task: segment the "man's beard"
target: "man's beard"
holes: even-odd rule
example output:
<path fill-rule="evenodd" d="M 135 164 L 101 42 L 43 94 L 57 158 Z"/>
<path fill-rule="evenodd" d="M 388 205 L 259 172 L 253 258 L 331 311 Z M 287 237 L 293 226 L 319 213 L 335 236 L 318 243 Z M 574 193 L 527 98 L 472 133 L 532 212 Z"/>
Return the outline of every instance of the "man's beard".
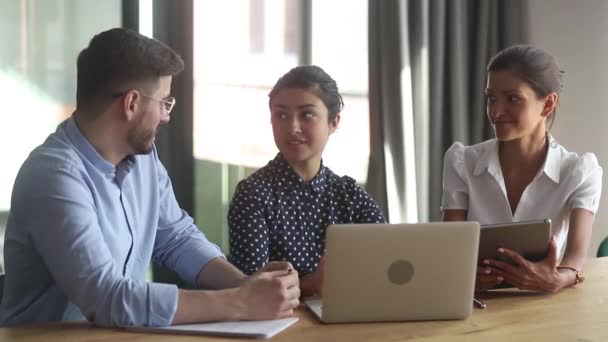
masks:
<path fill-rule="evenodd" d="M 135 154 L 148 154 L 152 152 L 153 148 L 153 143 L 155 135 L 157 130 L 153 130 L 145 129 L 135 127 L 129 130 L 127 138 L 128 139 L 128 143 L 133 150 Z"/>

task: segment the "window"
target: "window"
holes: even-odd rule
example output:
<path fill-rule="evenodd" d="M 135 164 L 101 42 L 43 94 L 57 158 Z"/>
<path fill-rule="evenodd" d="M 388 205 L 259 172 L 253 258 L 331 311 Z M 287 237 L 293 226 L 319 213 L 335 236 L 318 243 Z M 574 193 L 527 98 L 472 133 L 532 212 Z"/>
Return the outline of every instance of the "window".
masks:
<path fill-rule="evenodd" d="M 226 215 L 230 199 L 238 182 L 273 158 L 278 151 L 273 141 L 267 94 L 279 77 L 298 64 L 304 52 L 301 48 L 303 36 L 300 23 L 305 19 L 298 0 L 275 1 L 269 0 L 237 0 L 229 2 L 194 1 L 194 141 L 196 196 L 196 222 L 210 239 L 220 245 L 226 253 L 228 246 Z M 331 137 L 324 154 L 324 163 L 338 174 L 348 174 L 362 183 L 366 180 L 369 151 L 369 129 L 367 91 L 367 2 L 363 0 L 312 1 L 312 62 L 324 68 L 337 82 L 345 101 L 345 107 L 338 132 Z"/>
<path fill-rule="evenodd" d="M 271 130 L 267 102 L 267 93 L 280 75 L 297 64 L 298 56 L 293 47 L 297 45 L 294 35 L 286 35 L 286 23 L 292 22 L 296 14 L 292 6 L 287 6 L 291 1 L 242 0 L 234 2 L 195 2 L 194 37 L 195 64 L 194 69 L 195 88 L 194 103 L 194 153 L 196 158 L 233 164 L 258 167 L 264 164 L 276 153 Z"/>
<path fill-rule="evenodd" d="M 0 93 L 4 95 L 3 113 L 0 117 L 0 154 L 3 158 L 3 165 L 0 171 L 0 245 L 4 240 L 4 228 L 10 204 L 12 188 L 18 170 L 33 148 L 41 144 L 48 135 L 54 131 L 57 125 L 71 114 L 75 106 L 76 84 L 76 59 L 78 54 L 88 43 L 93 34 L 111 27 L 120 26 L 120 1 L 68 0 L 64 1 L 6 0 L 0 3 L 0 41 L 2 45 L 0 52 Z"/>
<path fill-rule="evenodd" d="M 369 155 L 369 127 L 367 21 L 367 1 L 339 0 L 326 1 L 320 0 L 313 0 L 312 11 L 312 63 L 320 66 L 336 80 L 345 104 L 338 130 L 330 139 L 324 152 L 324 163 L 339 175 L 348 175 L 354 178 L 360 183 L 365 183 L 367 176 L 367 170 Z"/>

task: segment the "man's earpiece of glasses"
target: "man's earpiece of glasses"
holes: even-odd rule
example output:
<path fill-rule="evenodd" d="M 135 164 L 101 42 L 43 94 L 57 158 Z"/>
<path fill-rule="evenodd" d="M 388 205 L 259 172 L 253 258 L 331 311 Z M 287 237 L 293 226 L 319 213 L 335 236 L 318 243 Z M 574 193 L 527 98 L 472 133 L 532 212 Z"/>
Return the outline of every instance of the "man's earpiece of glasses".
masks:
<path fill-rule="evenodd" d="M 176 102 L 176 101 L 175 97 L 168 97 L 164 99 L 160 99 L 146 95 L 140 92 L 140 95 L 147 98 L 161 102 L 163 104 L 164 110 L 163 116 L 168 116 L 171 112 Z M 122 93 L 117 93 L 113 95 L 114 99 L 122 96 L 127 93 L 125 92 L 120 92 Z"/>

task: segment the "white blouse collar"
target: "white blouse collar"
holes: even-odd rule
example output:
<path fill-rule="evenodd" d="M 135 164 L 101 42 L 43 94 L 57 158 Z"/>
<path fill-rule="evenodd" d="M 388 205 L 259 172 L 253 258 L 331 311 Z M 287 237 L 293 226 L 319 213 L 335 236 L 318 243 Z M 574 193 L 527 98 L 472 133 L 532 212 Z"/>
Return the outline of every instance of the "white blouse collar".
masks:
<path fill-rule="evenodd" d="M 473 173 L 477 176 L 486 170 L 493 176 L 502 178 L 502 173 L 498 153 L 498 139 L 493 139 L 488 144 L 484 144 L 484 148 L 478 157 Z M 560 177 L 560 168 L 562 156 L 560 146 L 554 138 L 548 133 L 549 146 L 548 151 L 543 168 L 543 172 L 552 180 L 559 185 Z"/>

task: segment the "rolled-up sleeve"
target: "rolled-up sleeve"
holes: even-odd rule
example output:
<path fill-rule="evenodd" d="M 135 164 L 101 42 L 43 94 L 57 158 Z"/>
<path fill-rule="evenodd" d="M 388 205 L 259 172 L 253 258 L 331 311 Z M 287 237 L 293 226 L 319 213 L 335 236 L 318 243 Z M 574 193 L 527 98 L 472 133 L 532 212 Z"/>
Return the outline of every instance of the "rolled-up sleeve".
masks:
<path fill-rule="evenodd" d="M 192 218 L 183 210 L 179 207 L 174 194 L 170 180 L 165 169 L 160 162 L 157 162 L 160 191 L 160 211 L 157 234 L 153 253 L 153 257 L 156 262 L 173 270 L 183 279 L 193 285 L 197 284 L 196 279 L 202 268 L 210 261 L 218 257 L 225 257 L 218 246 L 208 241 L 204 234 L 195 226 Z"/>
<path fill-rule="evenodd" d="M 448 149 L 444 156 L 443 173 L 442 200 L 441 210 L 458 209 L 468 209 L 469 196 L 465 173 L 464 152 L 465 147 L 461 143 L 456 142 Z"/>
<path fill-rule="evenodd" d="M 601 195 L 602 187 L 602 180 L 603 170 L 600 166 L 595 155 L 591 153 L 585 153 L 579 159 L 575 168 L 575 174 L 573 175 L 574 187 L 575 189 L 570 197 L 568 201 L 571 209 L 580 208 L 588 210 L 594 214 L 597 212 Z"/>
<path fill-rule="evenodd" d="M 18 226 L 26 230 L 33 244 L 54 280 L 59 286 L 67 298 L 78 307 L 87 319 L 101 326 L 163 326 L 171 324 L 177 308 L 178 288 L 174 285 L 148 283 L 128 278 L 122 275 L 122 265 L 116 264 L 101 232 L 92 195 L 79 170 L 66 167 L 58 168 L 53 165 L 40 165 L 25 172 L 16 186 L 19 194 L 12 204 L 16 211 L 14 216 Z"/>
<path fill-rule="evenodd" d="M 357 223 L 385 223 L 386 221 L 385 217 L 375 200 L 364 190 L 359 186 L 353 178 L 344 175 L 341 179 L 350 195 L 353 208 L 352 222 Z"/>

